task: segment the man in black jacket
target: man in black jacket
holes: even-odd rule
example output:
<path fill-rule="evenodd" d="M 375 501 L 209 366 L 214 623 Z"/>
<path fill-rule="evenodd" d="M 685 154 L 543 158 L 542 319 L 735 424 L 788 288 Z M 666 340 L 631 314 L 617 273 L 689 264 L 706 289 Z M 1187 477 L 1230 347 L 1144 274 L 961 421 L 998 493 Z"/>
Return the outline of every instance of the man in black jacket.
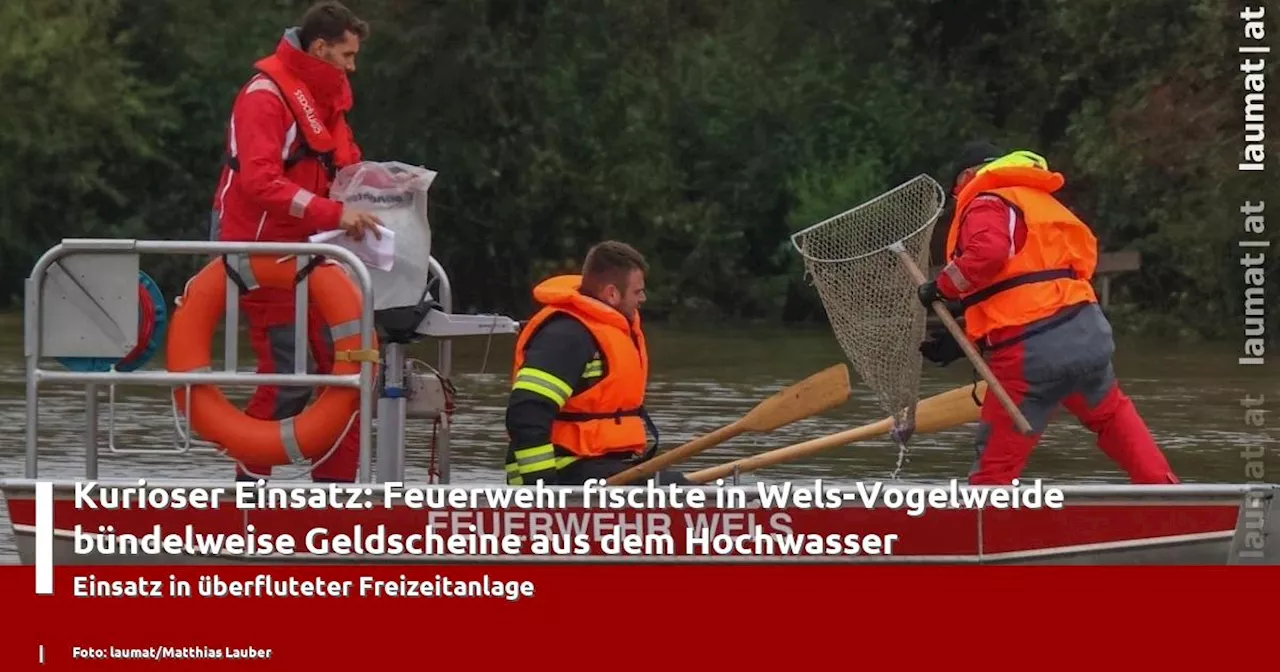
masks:
<path fill-rule="evenodd" d="M 657 432 L 644 407 L 649 365 L 645 336 L 640 324 L 639 307 L 645 300 L 645 275 L 649 269 L 642 255 L 628 244 L 608 240 L 593 247 L 587 254 L 581 275 L 562 275 L 545 280 L 534 289 L 534 297 L 543 306 L 524 327 L 516 343 L 513 382 L 505 421 L 510 442 L 505 469 L 509 484 L 580 485 L 591 479 L 606 479 L 649 457 L 656 448 Z M 684 484 L 688 481 L 676 472 L 658 472 L 658 482 Z M 649 447 L 648 433 L 653 433 L 653 447 Z"/>

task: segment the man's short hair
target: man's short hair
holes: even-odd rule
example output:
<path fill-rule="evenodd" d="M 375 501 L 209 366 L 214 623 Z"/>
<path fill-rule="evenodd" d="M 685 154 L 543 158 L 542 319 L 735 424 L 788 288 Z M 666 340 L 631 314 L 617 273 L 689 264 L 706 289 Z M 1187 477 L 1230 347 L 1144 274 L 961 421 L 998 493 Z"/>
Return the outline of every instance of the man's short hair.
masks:
<path fill-rule="evenodd" d="M 316 39 L 322 39 L 330 43 L 342 41 L 348 30 L 362 40 L 366 39 L 370 32 L 369 24 L 358 17 L 342 3 L 331 0 L 326 0 L 315 4 L 308 9 L 301 20 L 299 39 L 302 49 L 306 51 Z"/>
<path fill-rule="evenodd" d="M 632 271 L 639 270 L 648 274 L 648 265 L 643 255 L 630 245 L 620 242 L 611 240 L 598 243 L 589 250 L 584 260 L 582 274 L 582 289 L 585 293 L 594 294 L 610 284 L 617 286 L 620 291 L 626 291 L 628 279 Z"/>

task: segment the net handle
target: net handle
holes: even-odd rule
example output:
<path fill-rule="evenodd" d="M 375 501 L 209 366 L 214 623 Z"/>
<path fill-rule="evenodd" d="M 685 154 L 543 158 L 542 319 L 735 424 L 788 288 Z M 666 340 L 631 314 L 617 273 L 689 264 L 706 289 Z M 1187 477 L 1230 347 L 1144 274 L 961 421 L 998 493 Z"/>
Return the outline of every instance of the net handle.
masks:
<path fill-rule="evenodd" d="M 909 239 L 934 224 L 945 206 L 946 196 L 942 186 L 925 173 L 915 177 L 872 199 L 843 212 L 792 234 L 790 238 L 792 245 L 803 259 L 819 263 L 844 263 L 862 259 L 891 250 L 896 246 L 902 247 L 902 241 Z M 800 238 L 859 210 L 872 205 L 909 187 L 918 182 L 923 182 L 937 193 L 937 208 L 931 216 L 917 228 L 896 241 L 873 251 L 841 259 L 826 259 L 814 257 L 806 253 L 800 242 Z"/>
<path fill-rule="evenodd" d="M 943 302 L 935 300 L 932 304 L 932 309 L 962 349 L 979 374 L 987 383 L 989 392 L 994 394 L 1013 420 L 1020 432 L 1025 435 L 1029 435 L 1033 432 L 1031 426 L 1016 404 L 996 378 L 970 340 L 947 310 Z M 900 241 L 888 246 L 898 257 L 918 287 L 925 284 L 927 279 Z"/>

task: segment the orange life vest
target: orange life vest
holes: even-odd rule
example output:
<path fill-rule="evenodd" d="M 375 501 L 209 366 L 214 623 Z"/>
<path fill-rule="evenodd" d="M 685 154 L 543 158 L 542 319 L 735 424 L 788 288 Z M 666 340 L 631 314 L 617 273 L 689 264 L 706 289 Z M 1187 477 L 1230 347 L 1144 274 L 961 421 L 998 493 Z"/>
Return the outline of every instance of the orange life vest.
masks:
<path fill-rule="evenodd" d="M 647 444 L 646 427 L 642 414 L 648 375 L 647 348 L 638 313 L 631 323 L 618 311 L 599 301 L 580 293 L 581 275 L 561 275 L 546 280 L 536 286 L 533 293 L 535 300 L 544 305 L 523 328 L 515 346 L 512 380 L 524 365 L 526 345 L 529 339 L 549 317 L 562 313 L 571 316 L 587 327 L 599 349 L 606 374 L 588 390 L 570 396 L 551 426 L 551 440 L 554 445 L 580 457 L 588 457 L 617 452 L 643 452 Z"/>
<path fill-rule="evenodd" d="M 959 297 L 965 305 L 965 330 L 975 343 L 997 329 L 1025 325 L 1050 316 L 1069 306 L 1098 300 L 1091 282 L 1098 260 L 1097 240 L 1088 226 L 1051 195 L 1062 187 L 1064 179 L 1061 174 L 1020 160 L 1021 152 L 991 163 L 974 177 L 959 193 L 947 240 L 945 256 L 949 262 L 957 256 L 960 224 L 968 205 L 980 194 L 995 194 L 1022 214 L 1026 227 L 1025 243 L 987 287 L 973 287 Z"/>

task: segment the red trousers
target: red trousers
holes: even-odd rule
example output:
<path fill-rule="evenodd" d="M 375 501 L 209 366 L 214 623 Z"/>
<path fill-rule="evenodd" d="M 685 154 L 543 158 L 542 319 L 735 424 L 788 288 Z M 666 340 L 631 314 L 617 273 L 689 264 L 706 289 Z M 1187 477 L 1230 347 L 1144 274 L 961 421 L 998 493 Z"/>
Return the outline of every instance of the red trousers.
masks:
<path fill-rule="evenodd" d="M 1180 483 L 1130 398 L 1119 388 L 1110 359 L 1113 348 L 1110 330 L 1096 308 L 1089 308 L 1082 316 L 1063 326 L 987 354 L 989 368 L 1033 428 L 1032 435 L 1021 435 L 1008 412 L 989 388 L 983 401 L 976 445 L 978 457 L 968 480 L 971 485 L 1007 485 L 1021 474 L 1044 429 L 1059 407 L 1063 407 L 1095 434 L 1098 447 L 1128 474 L 1133 484 L 1173 484 Z"/>
<path fill-rule="evenodd" d="M 257 359 L 259 373 L 294 373 L 297 355 L 294 345 L 294 303 L 291 291 L 286 295 L 258 288 L 245 295 L 240 301 L 241 313 L 248 325 L 250 340 Z M 246 407 L 246 414 L 254 418 L 276 420 L 296 416 L 306 408 L 315 388 L 259 386 Z M 332 453 L 311 471 L 313 480 L 319 482 L 354 482 L 357 476 L 359 461 L 359 416 L 357 412 L 349 431 L 343 436 Z M 312 305 L 307 318 L 309 352 L 301 355 L 308 358 L 307 369 L 308 373 L 328 373 L 332 371 L 334 347 L 328 329 L 317 310 Z M 245 480 L 270 477 L 272 467 L 246 464 L 249 474 L 237 464 L 237 479 Z"/>

